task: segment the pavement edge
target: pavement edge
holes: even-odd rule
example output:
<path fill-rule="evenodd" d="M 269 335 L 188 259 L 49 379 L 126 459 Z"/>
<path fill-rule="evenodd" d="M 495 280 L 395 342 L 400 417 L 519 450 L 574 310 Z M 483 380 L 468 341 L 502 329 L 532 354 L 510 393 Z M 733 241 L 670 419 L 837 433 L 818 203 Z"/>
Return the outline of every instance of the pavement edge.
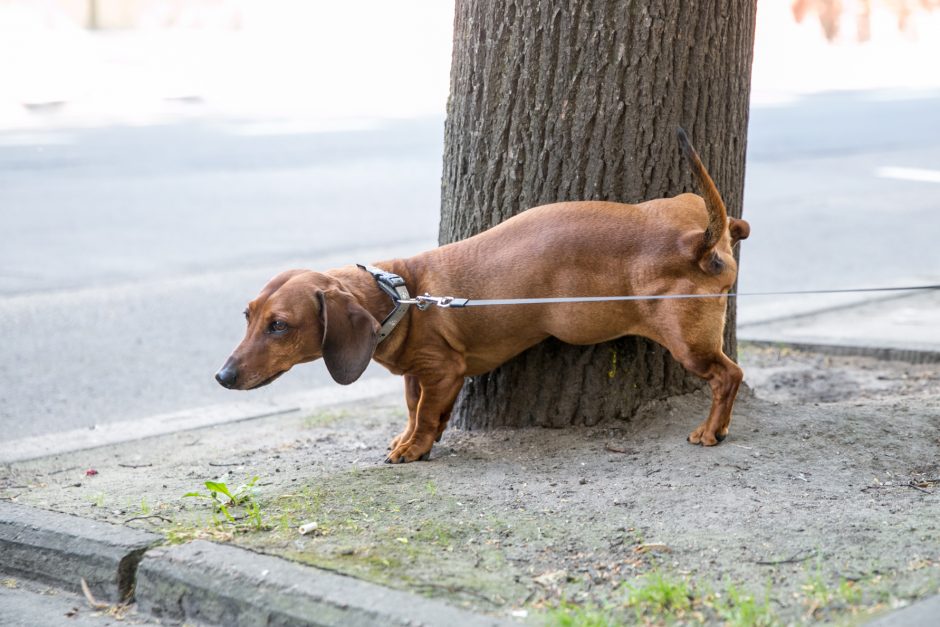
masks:
<path fill-rule="evenodd" d="M 232 546 L 197 540 L 186 544 L 163 547 L 149 551 L 144 557 L 138 573 L 138 606 L 141 612 L 157 617 L 229 625 L 271 624 L 282 625 L 357 626 L 380 625 L 458 625 L 470 627 L 510 625 L 508 621 L 463 610 L 439 601 Z"/>
<path fill-rule="evenodd" d="M 474 613 L 439 601 L 244 549 L 200 540 L 180 545 L 165 545 L 162 535 L 14 503 L 0 501 L 0 565 L 3 572 L 80 593 L 80 582 L 84 577 L 96 598 L 114 603 L 136 600 L 139 614 L 181 621 L 221 625 L 249 625 L 258 624 L 335 626 L 408 625 L 465 625 L 469 627 L 492 627 L 517 624 L 508 620 Z"/>
<path fill-rule="evenodd" d="M 914 364 L 940 363 L 940 351 L 913 349 L 898 347 L 872 346 L 838 343 L 834 341 L 830 343 L 821 343 L 808 341 L 790 340 L 777 340 L 754 337 L 742 334 L 738 340 L 739 347 L 749 346 L 757 348 L 787 348 L 812 353 L 834 356 L 857 357 L 869 357 L 884 361 L 899 361 Z"/>
<path fill-rule="evenodd" d="M 163 542 L 162 536 L 140 530 L 87 519 L 67 514 L 39 509 L 24 505 L 0 501 L 0 563 L 6 572 L 75 592 L 81 593 L 81 579 L 85 580 L 95 598 L 115 603 L 127 600 L 133 596 L 138 563 L 148 549 Z"/>

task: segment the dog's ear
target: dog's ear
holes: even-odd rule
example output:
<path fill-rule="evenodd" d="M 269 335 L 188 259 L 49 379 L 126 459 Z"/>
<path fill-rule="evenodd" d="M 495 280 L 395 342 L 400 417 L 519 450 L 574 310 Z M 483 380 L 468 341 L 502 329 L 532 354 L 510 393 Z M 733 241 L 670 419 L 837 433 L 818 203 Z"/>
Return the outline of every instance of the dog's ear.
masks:
<path fill-rule="evenodd" d="M 325 292 L 321 290 L 316 293 L 320 309 L 319 314 L 323 332 L 321 345 L 323 358 L 327 368 L 333 379 L 340 384 L 347 385 L 357 380 L 368 366 L 376 346 L 380 326 L 373 316 L 348 295 L 335 290 Z"/>
<path fill-rule="evenodd" d="M 732 241 L 732 245 L 736 244 L 739 240 L 747 239 L 750 233 L 750 228 L 749 223 L 744 220 L 736 218 L 729 218 L 729 228 Z"/>

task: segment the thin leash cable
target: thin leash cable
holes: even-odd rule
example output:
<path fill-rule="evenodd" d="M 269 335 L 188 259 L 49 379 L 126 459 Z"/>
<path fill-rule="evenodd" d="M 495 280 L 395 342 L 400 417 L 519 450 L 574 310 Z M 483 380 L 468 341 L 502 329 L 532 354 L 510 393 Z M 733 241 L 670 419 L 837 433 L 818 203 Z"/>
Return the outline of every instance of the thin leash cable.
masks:
<path fill-rule="evenodd" d="M 757 297 L 764 296 L 832 294 L 940 290 L 940 284 L 929 285 L 862 288 L 782 291 L 736 293 L 678 294 L 646 295 L 562 297 L 491 299 L 470 299 L 447 296 L 439 297 L 427 294 L 399 302 L 403 304 L 415 304 L 422 310 L 433 304 L 442 308 L 461 308 L 475 306 L 519 305 L 530 304 L 548 304 L 667 300 L 684 299 Z"/>

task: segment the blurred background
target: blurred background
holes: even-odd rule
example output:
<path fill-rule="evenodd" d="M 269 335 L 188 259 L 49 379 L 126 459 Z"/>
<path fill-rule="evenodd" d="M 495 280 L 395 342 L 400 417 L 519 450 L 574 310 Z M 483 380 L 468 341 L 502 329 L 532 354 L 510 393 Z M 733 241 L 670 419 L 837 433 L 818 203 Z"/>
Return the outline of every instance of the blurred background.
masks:
<path fill-rule="evenodd" d="M 0 0 L 0 443 L 243 399 L 217 385 L 211 376 L 243 334 L 242 308 L 272 274 L 289 267 L 324 268 L 411 254 L 436 244 L 444 115 L 448 89 L 453 7 L 450 1 L 180 0 Z M 754 232 L 742 249 L 741 291 L 859 287 L 940 281 L 940 0 L 760 0 L 754 64 L 745 210 Z M 739 334 L 758 337 L 776 321 L 857 302 L 870 296 L 742 299 Z M 938 301 L 921 295 L 894 309 L 881 343 L 916 344 L 926 316 L 936 316 Z M 261 401 L 332 384 L 321 364 L 298 368 L 251 398 Z M 373 364 L 367 377 L 388 376 Z"/>

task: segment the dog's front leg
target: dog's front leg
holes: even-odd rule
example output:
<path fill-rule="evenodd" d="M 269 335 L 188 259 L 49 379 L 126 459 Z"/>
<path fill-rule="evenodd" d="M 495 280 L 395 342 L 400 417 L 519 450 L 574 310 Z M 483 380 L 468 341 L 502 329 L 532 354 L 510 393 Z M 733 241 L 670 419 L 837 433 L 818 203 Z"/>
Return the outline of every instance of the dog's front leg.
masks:
<path fill-rule="evenodd" d="M 411 431 L 403 433 L 396 445 L 386 459 L 386 463 L 399 463 L 415 461 L 419 459 L 427 459 L 435 440 L 440 436 L 441 417 L 448 416 L 463 383 L 463 376 L 449 376 L 437 374 L 433 377 L 418 377 L 420 388 L 420 394 Z"/>
<path fill-rule="evenodd" d="M 418 403 L 420 399 L 421 390 L 418 376 L 407 374 L 404 375 L 405 393 L 405 397 L 408 413 L 408 421 L 406 427 L 401 433 L 391 440 L 388 450 L 390 451 L 396 449 L 399 443 L 403 442 L 409 439 L 414 431 L 415 426 Z"/>

